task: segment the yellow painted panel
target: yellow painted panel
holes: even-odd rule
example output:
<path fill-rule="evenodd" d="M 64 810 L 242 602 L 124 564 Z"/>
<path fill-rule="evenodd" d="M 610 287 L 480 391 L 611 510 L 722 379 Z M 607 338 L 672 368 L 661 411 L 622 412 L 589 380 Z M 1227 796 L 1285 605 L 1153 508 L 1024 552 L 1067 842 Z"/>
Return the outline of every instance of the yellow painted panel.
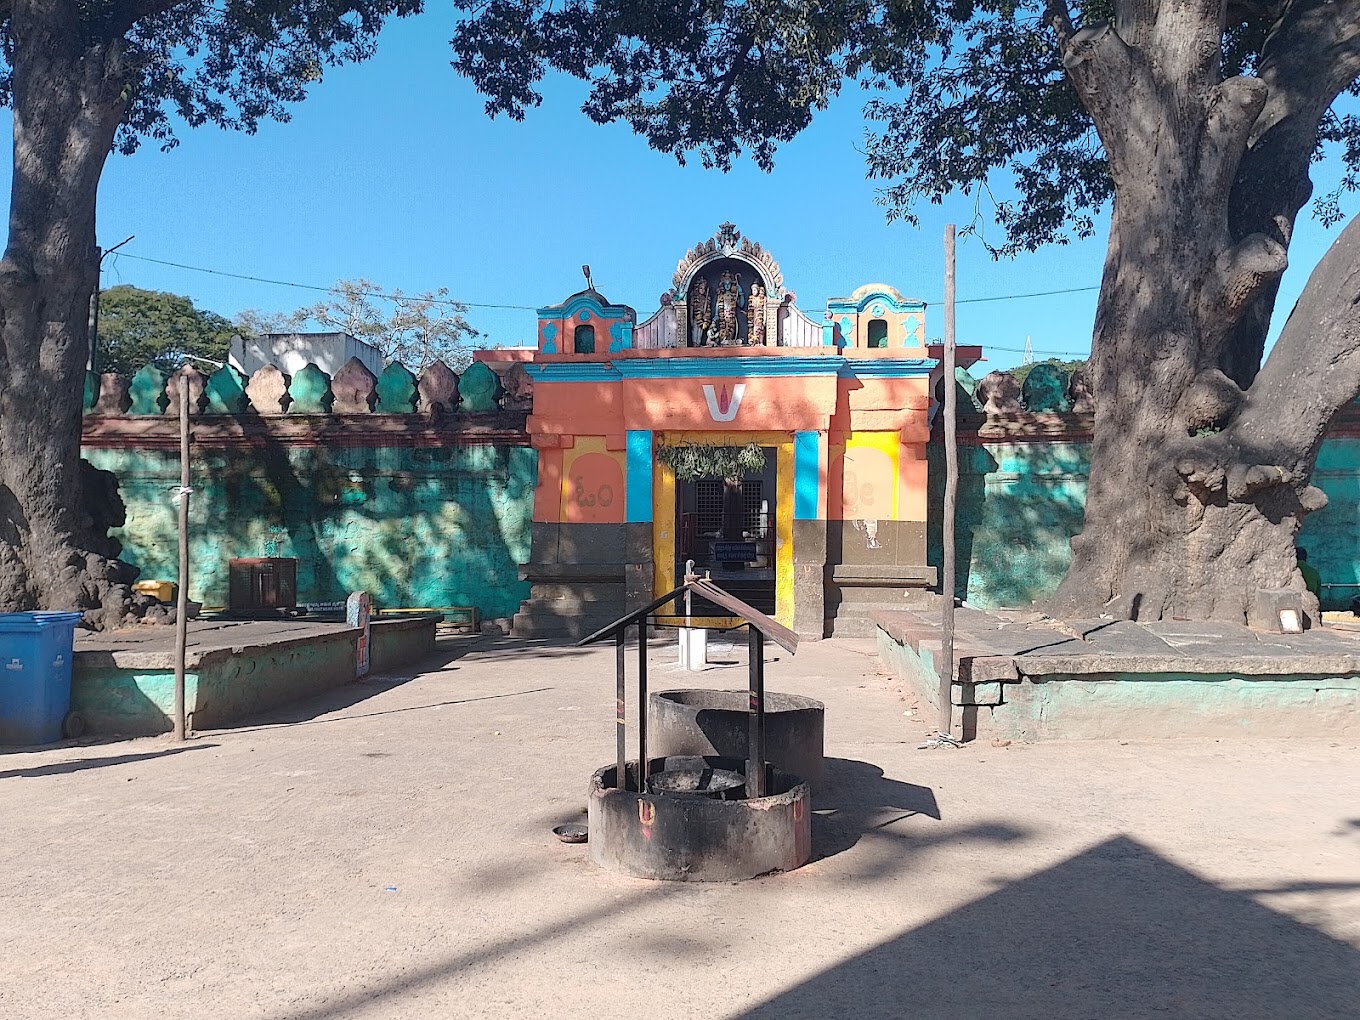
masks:
<path fill-rule="evenodd" d="M 563 451 L 563 466 L 561 478 L 561 519 L 565 522 L 594 523 L 622 523 L 625 518 L 625 489 L 626 453 L 607 449 L 606 437 L 601 436 L 577 436 L 573 447 Z"/>
<path fill-rule="evenodd" d="M 794 445 L 791 440 L 779 444 L 777 448 L 777 467 L 776 564 L 775 619 L 789 628 L 793 626 L 794 612 L 793 520 L 794 496 Z"/>
<path fill-rule="evenodd" d="M 653 530 L 654 594 L 659 596 L 674 589 L 677 585 L 675 562 L 676 489 L 674 471 L 668 466 L 657 459 L 653 476 Z"/>
<path fill-rule="evenodd" d="M 865 431 L 847 434 L 846 443 L 830 446 L 828 453 L 828 485 L 836 485 L 842 490 L 830 495 L 828 514 L 835 519 L 856 519 L 860 516 L 873 516 L 860 508 L 866 497 L 862 492 L 845 492 L 847 474 L 870 486 L 875 497 L 887 497 L 887 514 L 880 519 L 900 520 L 909 507 L 903 506 L 900 498 L 901 438 L 898 431 Z M 855 450 L 874 451 L 869 455 L 878 465 L 864 465 L 870 469 L 868 477 L 860 477 L 861 472 L 848 471 L 847 457 L 853 464 Z"/>

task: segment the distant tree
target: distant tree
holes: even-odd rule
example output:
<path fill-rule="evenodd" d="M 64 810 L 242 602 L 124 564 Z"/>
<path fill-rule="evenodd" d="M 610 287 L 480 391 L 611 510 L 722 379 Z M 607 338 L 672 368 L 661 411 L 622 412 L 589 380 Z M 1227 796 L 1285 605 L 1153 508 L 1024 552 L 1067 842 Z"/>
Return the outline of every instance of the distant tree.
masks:
<path fill-rule="evenodd" d="M 189 297 L 161 291 L 146 290 L 130 285 L 119 285 L 100 292 L 95 370 L 131 375 L 150 363 L 166 371 L 177 369 L 190 356 L 221 363 L 226 362 L 231 338 L 237 332 L 231 322 L 217 313 L 197 308 Z M 210 366 L 199 365 L 199 369 L 210 370 Z"/>
<path fill-rule="evenodd" d="M 254 335 L 315 329 L 347 333 L 376 347 L 387 361 L 397 361 L 417 373 L 438 359 L 459 372 L 471 363 L 479 332 L 466 321 L 467 306 L 449 299 L 447 289 L 406 296 L 401 290 L 388 291 L 369 280 L 360 278 L 337 282 L 325 301 L 287 313 L 264 313 L 254 310 L 243 311 L 237 318 L 238 330 Z"/>

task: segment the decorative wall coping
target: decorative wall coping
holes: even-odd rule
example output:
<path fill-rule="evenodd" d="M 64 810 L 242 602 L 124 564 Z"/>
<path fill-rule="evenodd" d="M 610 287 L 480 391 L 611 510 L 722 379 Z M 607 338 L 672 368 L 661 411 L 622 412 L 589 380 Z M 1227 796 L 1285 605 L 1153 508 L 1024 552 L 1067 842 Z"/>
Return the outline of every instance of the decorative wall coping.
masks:
<path fill-rule="evenodd" d="M 450 447 L 474 445 L 530 446 L 530 438 L 526 430 L 528 411 L 498 411 L 473 414 L 441 415 L 363 413 L 355 414 L 198 415 L 192 422 L 194 447 L 222 449 L 263 449 L 271 446 L 352 448 L 367 447 Z M 87 415 L 84 420 L 82 444 L 87 448 L 106 449 L 126 448 L 176 450 L 179 444 L 179 420 L 168 416 Z"/>
<path fill-rule="evenodd" d="M 1017 442 L 1044 442 L 1089 443 L 1093 437 L 1095 411 L 1028 411 L 1023 409 L 1004 413 L 983 413 L 961 410 L 957 416 L 959 445 L 974 446 L 990 443 Z M 1326 434 L 1329 439 L 1360 438 L 1360 404 L 1351 403 L 1340 409 L 1335 416 Z M 931 442 L 942 442 L 942 417 L 937 413 L 932 424 Z"/>
<path fill-rule="evenodd" d="M 129 379 L 114 373 L 86 374 L 84 401 L 85 414 L 106 417 L 142 417 L 177 416 L 182 388 L 187 387 L 191 414 L 203 418 L 255 414 L 263 416 L 287 415 L 366 414 L 408 415 L 473 414 L 527 410 L 532 404 L 531 385 L 523 365 L 513 358 L 476 360 L 460 375 L 438 360 L 425 368 L 418 377 L 400 363 L 389 363 L 378 376 L 353 357 L 331 377 L 311 362 L 291 377 L 272 364 L 261 368 L 248 378 L 232 366 L 224 364 L 206 376 L 190 364 L 170 373 L 153 364 L 143 367 Z"/>

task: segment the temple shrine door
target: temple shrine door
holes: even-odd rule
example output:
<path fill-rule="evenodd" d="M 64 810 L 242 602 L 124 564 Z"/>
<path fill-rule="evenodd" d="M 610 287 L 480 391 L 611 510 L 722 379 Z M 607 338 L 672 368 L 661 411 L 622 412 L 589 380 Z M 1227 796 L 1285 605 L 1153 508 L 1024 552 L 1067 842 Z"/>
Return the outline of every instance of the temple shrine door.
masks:
<path fill-rule="evenodd" d="M 708 572 L 719 585 L 758 610 L 773 615 L 775 611 L 776 581 L 776 450 L 766 448 L 766 464 L 761 473 L 735 483 L 717 478 L 676 482 L 676 578 L 683 577 L 687 561 L 693 560 L 697 574 Z M 726 616 L 725 612 L 706 602 L 694 604 L 695 615 Z"/>

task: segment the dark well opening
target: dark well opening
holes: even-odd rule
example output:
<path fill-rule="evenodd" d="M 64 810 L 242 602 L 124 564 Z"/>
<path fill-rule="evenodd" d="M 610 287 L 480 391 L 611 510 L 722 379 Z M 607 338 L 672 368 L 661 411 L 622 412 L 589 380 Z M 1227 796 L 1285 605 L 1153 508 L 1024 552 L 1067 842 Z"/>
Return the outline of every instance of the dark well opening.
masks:
<path fill-rule="evenodd" d="M 744 782 L 745 760 L 710 756 L 682 755 L 650 758 L 649 776 L 654 780 L 659 773 L 697 772 L 708 770 L 721 777 L 725 774 L 740 775 Z M 803 782 L 800 776 L 787 773 L 767 763 L 766 770 L 768 796 L 776 796 L 788 793 Z M 616 788 L 617 766 L 608 766 L 597 773 L 599 785 L 607 789 Z M 637 796 L 638 770 L 637 760 L 630 760 L 626 764 L 629 795 Z M 695 791 L 659 789 L 650 781 L 648 795 L 692 798 Z M 723 791 L 723 796 L 710 798 L 726 801 L 746 800 L 745 785 Z M 683 779 L 674 785 L 684 786 Z"/>

